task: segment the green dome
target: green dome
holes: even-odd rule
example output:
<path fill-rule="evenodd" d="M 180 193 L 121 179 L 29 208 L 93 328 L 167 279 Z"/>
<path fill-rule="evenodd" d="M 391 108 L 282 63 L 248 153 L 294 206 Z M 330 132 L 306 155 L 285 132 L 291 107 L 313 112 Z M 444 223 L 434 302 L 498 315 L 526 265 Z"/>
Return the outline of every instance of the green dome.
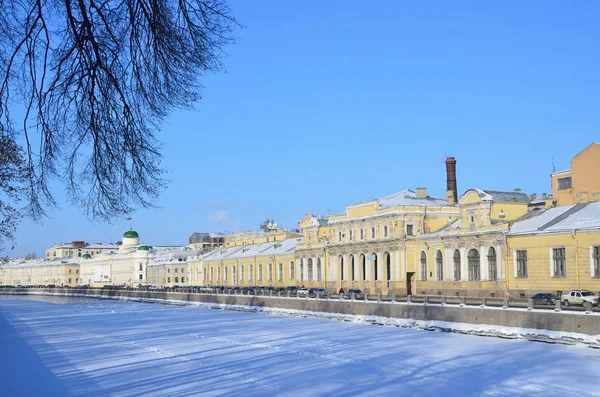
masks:
<path fill-rule="evenodd" d="M 139 236 L 137 232 L 133 230 L 129 230 L 125 232 L 123 236 L 125 238 L 139 238 Z"/>
<path fill-rule="evenodd" d="M 150 248 L 146 245 L 142 245 L 140 246 L 136 249 L 141 250 L 148 251 L 149 249 Z"/>
<path fill-rule="evenodd" d="M 82 258 L 85 259 L 90 259 L 91 257 L 92 256 L 88 253 L 86 253 L 82 255 Z"/>

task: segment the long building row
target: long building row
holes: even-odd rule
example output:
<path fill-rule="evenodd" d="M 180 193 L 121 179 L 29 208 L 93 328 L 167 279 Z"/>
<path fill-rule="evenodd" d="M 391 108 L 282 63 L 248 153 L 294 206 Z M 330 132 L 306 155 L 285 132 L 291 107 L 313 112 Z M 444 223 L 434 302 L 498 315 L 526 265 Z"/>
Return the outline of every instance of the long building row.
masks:
<path fill-rule="evenodd" d="M 572 169 L 551 174 L 552 194 L 533 197 L 517 190 L 510 192 L 470 188 L 458 198 L 456 186 L 456 161 L 452 158 L 447 158 L 447 193 L 445 198 L 433 197 L 424 188 L 408 189 L 379 199 L 348 205 L 343 213 L 329 216 L 307 215 L 299 222 L 299 233 L 273 227 L 266 231 L 245 231 L 226 236 L 223 246 L 208 253 L 185 247 L 159 247 L 140 244 L 139 235 L 133 230 L 126 231 L 119 246 L 74 257 L 38 262 L 14 262 L 3 265 L 1 282 L 5 284 L 122 285 L 152 284 L 158 287 L 180 285 L 263 286 L 283 287 L 288 286 L 319 287 L 334 291 L 358 288 L 370 293 L 499 296 L 525 297 L 535 292 L 559 293 L 573 289 L 600 290 L 600 177 L 600 144 L 594 143 L 572 159 Z"/>

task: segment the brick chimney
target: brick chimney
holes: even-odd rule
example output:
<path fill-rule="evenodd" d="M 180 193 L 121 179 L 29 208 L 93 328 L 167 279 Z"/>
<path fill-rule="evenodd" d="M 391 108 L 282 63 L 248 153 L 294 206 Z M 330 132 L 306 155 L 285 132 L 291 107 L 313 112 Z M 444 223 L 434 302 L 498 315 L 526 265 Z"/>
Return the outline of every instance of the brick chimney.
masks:
<path fill-rule="evenodd" d="M 421 188 L 416 188 L 416 197 L 420 199 L 424 199 L 427 197 L 426 188 L 425 188 L 419 187 Z"/>
<path fill-rule="evenodd" d="M 447 184 L 446 198 L 449 205 L 454 205 L 457 201 L 457 191 L 456 168 L 456 161 L 454 157 L 448 157 L 446 160 Z"/>

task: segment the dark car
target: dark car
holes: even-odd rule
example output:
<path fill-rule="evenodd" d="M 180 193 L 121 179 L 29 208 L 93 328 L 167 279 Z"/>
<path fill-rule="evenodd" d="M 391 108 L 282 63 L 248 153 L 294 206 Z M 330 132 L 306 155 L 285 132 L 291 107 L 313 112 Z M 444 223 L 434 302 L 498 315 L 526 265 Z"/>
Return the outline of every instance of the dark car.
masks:
<path fill-rule="evenodd" d="M 541 305 L 555 305 L 555 303 L 557 299 L 557 297 L 551 295 L 546 293 L 540 293 L 536 294 L 530 298 L 534 301 L 534 304 Z"/>
<path fill-rule="evenodd" d="M 325 289 L 321 288 L 310 288 L 308 291 L 309 294 L 313 294 L 326 295 L 327 293 L 327 291 Z"/>
<path fill-rule="evenodd" d="M 349 295 L 356 294 L 354 295 L 361 294 L 362 294 L 362 291 L 359 289 L 348 289 L 348 290 L 347 294 Z"/>

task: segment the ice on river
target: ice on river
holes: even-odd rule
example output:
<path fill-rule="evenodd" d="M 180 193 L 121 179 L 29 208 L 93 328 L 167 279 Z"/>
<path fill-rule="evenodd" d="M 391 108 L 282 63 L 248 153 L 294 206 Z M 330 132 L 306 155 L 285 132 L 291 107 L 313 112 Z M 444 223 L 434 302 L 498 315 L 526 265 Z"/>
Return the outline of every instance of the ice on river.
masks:
<path fill-rule="evenodd" d="M 282 395 L 297 396 L 333 395 L 448 396 L 573 396 L 600 395 L 600 351 L 579 345 L 569 346 L 410 329 L 316 318 L 218 310 L 192 306 L 172 306 L 155 304 L 73 298 L 46 297 L 41 300 L 0 298 L 0 394 L 4 396 L 66 396 L 71 395 L 104 396 Z"/>

